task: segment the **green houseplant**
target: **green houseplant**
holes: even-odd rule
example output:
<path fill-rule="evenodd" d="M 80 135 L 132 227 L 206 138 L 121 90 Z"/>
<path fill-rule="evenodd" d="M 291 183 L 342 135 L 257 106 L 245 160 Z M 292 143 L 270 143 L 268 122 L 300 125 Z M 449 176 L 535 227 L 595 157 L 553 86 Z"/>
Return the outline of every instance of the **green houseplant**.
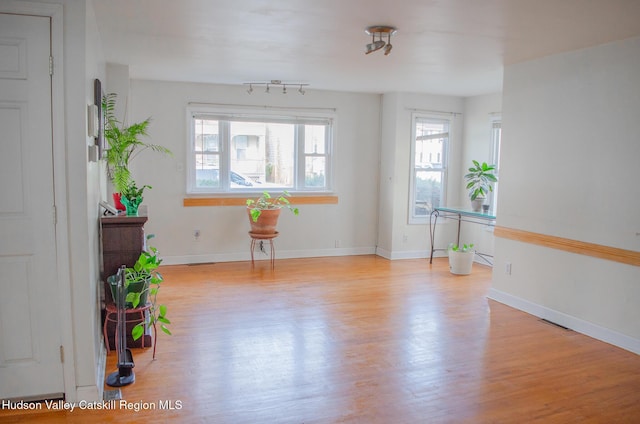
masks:
<path fill-rule="evenodd" d="M 251 232 L 257 234 L 272 234 L 276 232 L 277 221 L 282 208 L 288 209 L 296 215 L 299 215 L 299 209 L 292 206 L 288 198 L 292 196 L 286 190 L 279 196 L 272 196 L 265 190 L 260 197 L 256 199 L 247 199 L 246 203 L 251 227 Z"/>
<path fill-rule="evenodd" d="M 127 215 L 132 216 L 137 216 L 139 207 L 142 202 L 143 198 L 143 193 L 146 188 L 151 189 L 152 187 L 148 185 L 144 185 L 140 188 L 138 188 L 135 181 L 131 180 L 128 186 L 124 188 L 121 194 L 121 201 L 125 207 Z"/>
<path fill-rule="evenodd" d="M 143 151 L 148 149 L 167 154 L 171 154 L 170 150 L 162 146 L 143 142 L 140 138 L 148 135 L 147 131 L 152 118 L 148 118 L 141 122 L 127 125 L 118 120 L 115 115 L 116 99 L 117 95 L 113 92 L 103 96 L 102 104 L 105 122 L 104 127 L 104 135 L 108 145 L 105 156 L 108 175 L 114 187 L 114 191 L 121 194 L 131 189 L 132 184 L 135 185 L 129 167 L 132 160 Z"/>
<path fill-rule="evenodd" d="M 463 244 L 461 247 L 455 244 L 451 244 L 448 249 L 449 264 L 450 272 L 456 275 L 466 275 L 471 273 L 472 266 L 475 255 L 475 250 L 473 250 L 474 244 Z"/>
<path fill-rule="evenodd" d="M 158 303 L 157 298 L 163 278 L 158 269 L 162 261 L 156 248 L 149 246 L 147 250 L 142 251 L 134 266 L 125 269 L 125 279 L 126 301 L 127 308 L 135 308 L 141 305 L 150 304 L 149 315 L 149 319 L 139 323 L 132 328 L 132 339 L 137 340 L 143 336 L 147 325 L 151 325 L 153 332 L 153 360 L 156 356 L 156 347 L 158 331 L 158 324 L 164 333 L 171 335 L 171 332 L 167 326 L 171 321 L 166 317 L 167 309 L 166 305 Z M 117 281 L 112 275 L 109 279 L 115 299 L 114 285 L 117 286 Z M 147 239 L 154 237 L 150 234 Z"/>
<path fill-rule="evenodd" d="M 481 165 L 477 160 L 472 160 L 473 166 L 468 168 L 468 172 L 464 177 L 467 182 L 466 189 L 469 190 L 469 196 L 472 203 L 472 207 L 474 211 L 480 211 L 487 194 L 493 191 L 492 185 L 498 181 L 495 175 L 496 165 L 489 165 L 484 161 Z"/>

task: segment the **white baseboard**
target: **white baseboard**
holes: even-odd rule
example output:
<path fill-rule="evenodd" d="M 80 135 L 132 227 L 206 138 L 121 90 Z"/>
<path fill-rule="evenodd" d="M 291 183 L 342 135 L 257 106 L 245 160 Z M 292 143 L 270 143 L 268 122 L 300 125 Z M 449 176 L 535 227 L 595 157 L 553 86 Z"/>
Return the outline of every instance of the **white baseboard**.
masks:
<path fill-rule="evenodd" d="M 636 339 L 587 321 L 549 308 L 512 295 L 495 289 L 491 288 L 488 293 L 487 297 L 498 302 L 533 315 L 561 325 L 585 335 L 635 353 L 640 355 L 640 340 Z"/>
<path fill-rule="evenodd" d="M 95 386 L 78 386 L 76 389 L 76 393 L 77 401 L 85 401 L 89 403 L 96 402 L 102 402 L 102 389 Z"/>
<path fill-rule="evenodd" d="M 105 342 L 103 337 L 101 337 L 100 349 L 100 353 L 98 363 L 98 373 L 97 377 L 98 387 L 98 393 L 99 401 L 103 399 L 105 379 L 107 370 L 106 369 L 107 355 Z"/>
<path fill-rule="evenodd" d="M 373 247 L 363 247 L 359 248 L 332 248 L 328 249 L 296 250 L 284 251 L 276 250 L 276 259 L 287 259 L 300 258 L 323 257 L 361 255 L 375 254 L 377 250 Z M 251 261 L 250 252 L 244 252 L 242 253 L 229 253 L 217 254 L 195 255 L 169 256 L 163 256 L 163 265 L 178 265 L 187 264 L 210 263 L 246 261 Z M 256 252 L 254 256 L 254 260 L 269 260 L 269 256 Z"/>

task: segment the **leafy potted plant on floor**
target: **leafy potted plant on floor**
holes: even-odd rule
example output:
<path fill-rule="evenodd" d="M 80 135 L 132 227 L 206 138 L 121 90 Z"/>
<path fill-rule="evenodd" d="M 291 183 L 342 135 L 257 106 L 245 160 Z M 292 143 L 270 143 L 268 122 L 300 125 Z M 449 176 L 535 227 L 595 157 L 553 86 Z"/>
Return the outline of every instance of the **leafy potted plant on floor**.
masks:
<path fill-rule="evenodd" d="M 167 307 L 163 304 L 158 304 L 157 297 L 164 277 L 157 271 L 162 261 L 156 248 L 149 246 L 147 250 L 142 252 L 133 267 L 125 269 L 126 308 L 135 308 L 142 305 L 150 304 L 148 320 L 139 323 L 132 328 L 132 339 L 137 340 L 143 336 L 148 324 L 153 330 L 153 360 L 156 356 L 156 347 L 158 332 L 157 325 L 165 334 L 172 335 L 167 326 L 171 321 L 166 317 Z M 111 276 L 108 280 L 111 286 L 114 298 L 117 285 L 117 276 Z M 150 234 L 146 239 L 153 238 Z"/>
<path fill-rule="evenodd" d="M 135 341 L 143 336 L 146 325 L 151 325 L 153 332 L 153 353 L 152 357 L 155 361 L 156 355 L 156 348 L 158 332 L 158 322 L 162 331 L 169 335 L 173 334 L 166 326 L 172 322 L 166 317 L 167 309 L 166 305 L 158 303 L 157 298 L 163 278 L 157 270 L 162 261 L 158 254 L 157 248 L 149 247 L 147 251 L 142 252 L 133 270 L 140 277 L 147 278 L 149 282 L 148 291 L 148 300 L 151 305 L 149 312 L 149 319 L 148 323 L 138 323 L 132 330 L 132 336 Z M 133 297 L 134 306 L 136 299 Z"/>
<path fill-rule="evenodd" d="M 171 154 L 170 150 L 162 146 L 142 142 L 140 138 L 148 135 L 147 130 L 152 118 L 127 126 L 115 117 L 116 93 L 110 93 L 103 97 L 102 105 L 105 119 L 104 130 L 105 139 L 109 142 L 105 157 L 107 165 L 107 171 L 114 188 L 114 202 L 119 210 L 125 210 L 119 201 L 120 195 L 131 186 L 133 181 L 129 167 L 130 163 L 138 154 L 147 149 L 167 154 Z"/>
<path fill-rule="evenodd" d="M 468 168 L 469 173 L 467 173 L 464 177 L 467 182 L 466 189 L 469 190 L 469 195 L 472 205 L 472 210 L 478 212 L 480 211 L 488 193 L 493 191 L 492 185 L 498 181 L 495 175 L 496 165 L 489 165 L 484 161 L 481 165 L 478 161 L 473 160 L 473 167 Z"/>
<path fill-rule="evenodd" d="M 461 247 L 455 244 L 449 246 L 448 252 L 450 272 L 456 275 L 467 275 L 471 273 L 475 252 L 473 249 L 474 244 L 465 244 Z"/>
<path fill-rule="evenodd" d="M 257 234 L 275 234 L 278 218 L 282 208 L 288 209 L 296 215 L 299 215 L 299 209 L 291 205 L 289 199 L 290 195 L 286 190 L 280 196 L 272 197 L 266 190 L 258 199 L 247 199 L 246 204 L 252 233 Z"/>

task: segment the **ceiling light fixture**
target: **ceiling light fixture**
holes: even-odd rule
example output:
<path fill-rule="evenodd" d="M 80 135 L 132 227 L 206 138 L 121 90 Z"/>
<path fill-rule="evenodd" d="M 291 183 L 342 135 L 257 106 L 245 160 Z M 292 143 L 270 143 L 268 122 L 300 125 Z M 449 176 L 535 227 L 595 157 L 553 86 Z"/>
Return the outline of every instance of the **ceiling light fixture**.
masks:
<path fill-rule="evenodd" d="M 392 35 L 397 34 L 397 30 L 395 27 L 380 25 L 375 26 L 370 26 L 365 29 L 365 33 L 372 36 L 372 42 L 365 46 L 365 54 L 369 54 L 378 50 L 384 48 L 384 55 L 389 55 L 393 46 L 391 44 L 390 40 Z M 385 34 L 387 37 L 387 43 L 382 39 Z M 378 36 L 378 40 L 376 42 L 376 35 Z"/>
<path fill-rule="evenodd" d="M 250 87 L 246 90 L 248 94 L 253 94 L 253 86 L 266 86 L 265 93 L 270 94 L 270 88 L 274 86 L 278 87 L 281 86 L 282 88 L 282 94 L 288 94 L 287 86 L 299 86 L 299 90 L 295 90 L 300 94 L 303 95 L 307 92 L 302 88 L 309 85 L 308 83 L 292 82 L 284 82 L 280 80 L 271 80 L 268 82 L 246 82 L 242 84 L 247 85 Z"/>

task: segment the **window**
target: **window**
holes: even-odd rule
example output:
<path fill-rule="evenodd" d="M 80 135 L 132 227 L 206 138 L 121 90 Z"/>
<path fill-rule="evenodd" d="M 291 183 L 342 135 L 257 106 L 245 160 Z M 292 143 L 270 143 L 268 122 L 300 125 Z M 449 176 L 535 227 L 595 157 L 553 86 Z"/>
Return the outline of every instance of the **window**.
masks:
<path fill-rule="evenodd" d="M 414 114 L 412 118 L 411 181 L 410 204 L 409 223 L 425 223 L 433 208 L 444 204 L 445 200 L 447 171 L 447 158 L 450 129 L 452 124 L 451 119 L 426 115 Z"/>
<path fill-rule="evenodd" d="M 211 193 L 274 190 L 305 191 L 331 191 L 331 146 L 333 135 L 333 118 L 329 116 L 309 116 L 292 111 L 285 114 L 268 114 L 261 110 L 254 113 L 246 108 L 237 113 L 215 109 L 190 108 L 188 112 L 189 144 L 188 170 L 189 174 L 187 192 L 192 193 Z"/>
<path fill-rule="evenodd" d="M 500 147 L 501 149 L 501 116 L 496 115 L 491 117 L 491 163 L 496 165 L 496 170 L 495 174 L 499 182 Z M 492 210 L 495 212 L 497 208 L 498 188 L 498 183 L 495 183 L 493 187 L 493 193 L 489 200 Z"/>

